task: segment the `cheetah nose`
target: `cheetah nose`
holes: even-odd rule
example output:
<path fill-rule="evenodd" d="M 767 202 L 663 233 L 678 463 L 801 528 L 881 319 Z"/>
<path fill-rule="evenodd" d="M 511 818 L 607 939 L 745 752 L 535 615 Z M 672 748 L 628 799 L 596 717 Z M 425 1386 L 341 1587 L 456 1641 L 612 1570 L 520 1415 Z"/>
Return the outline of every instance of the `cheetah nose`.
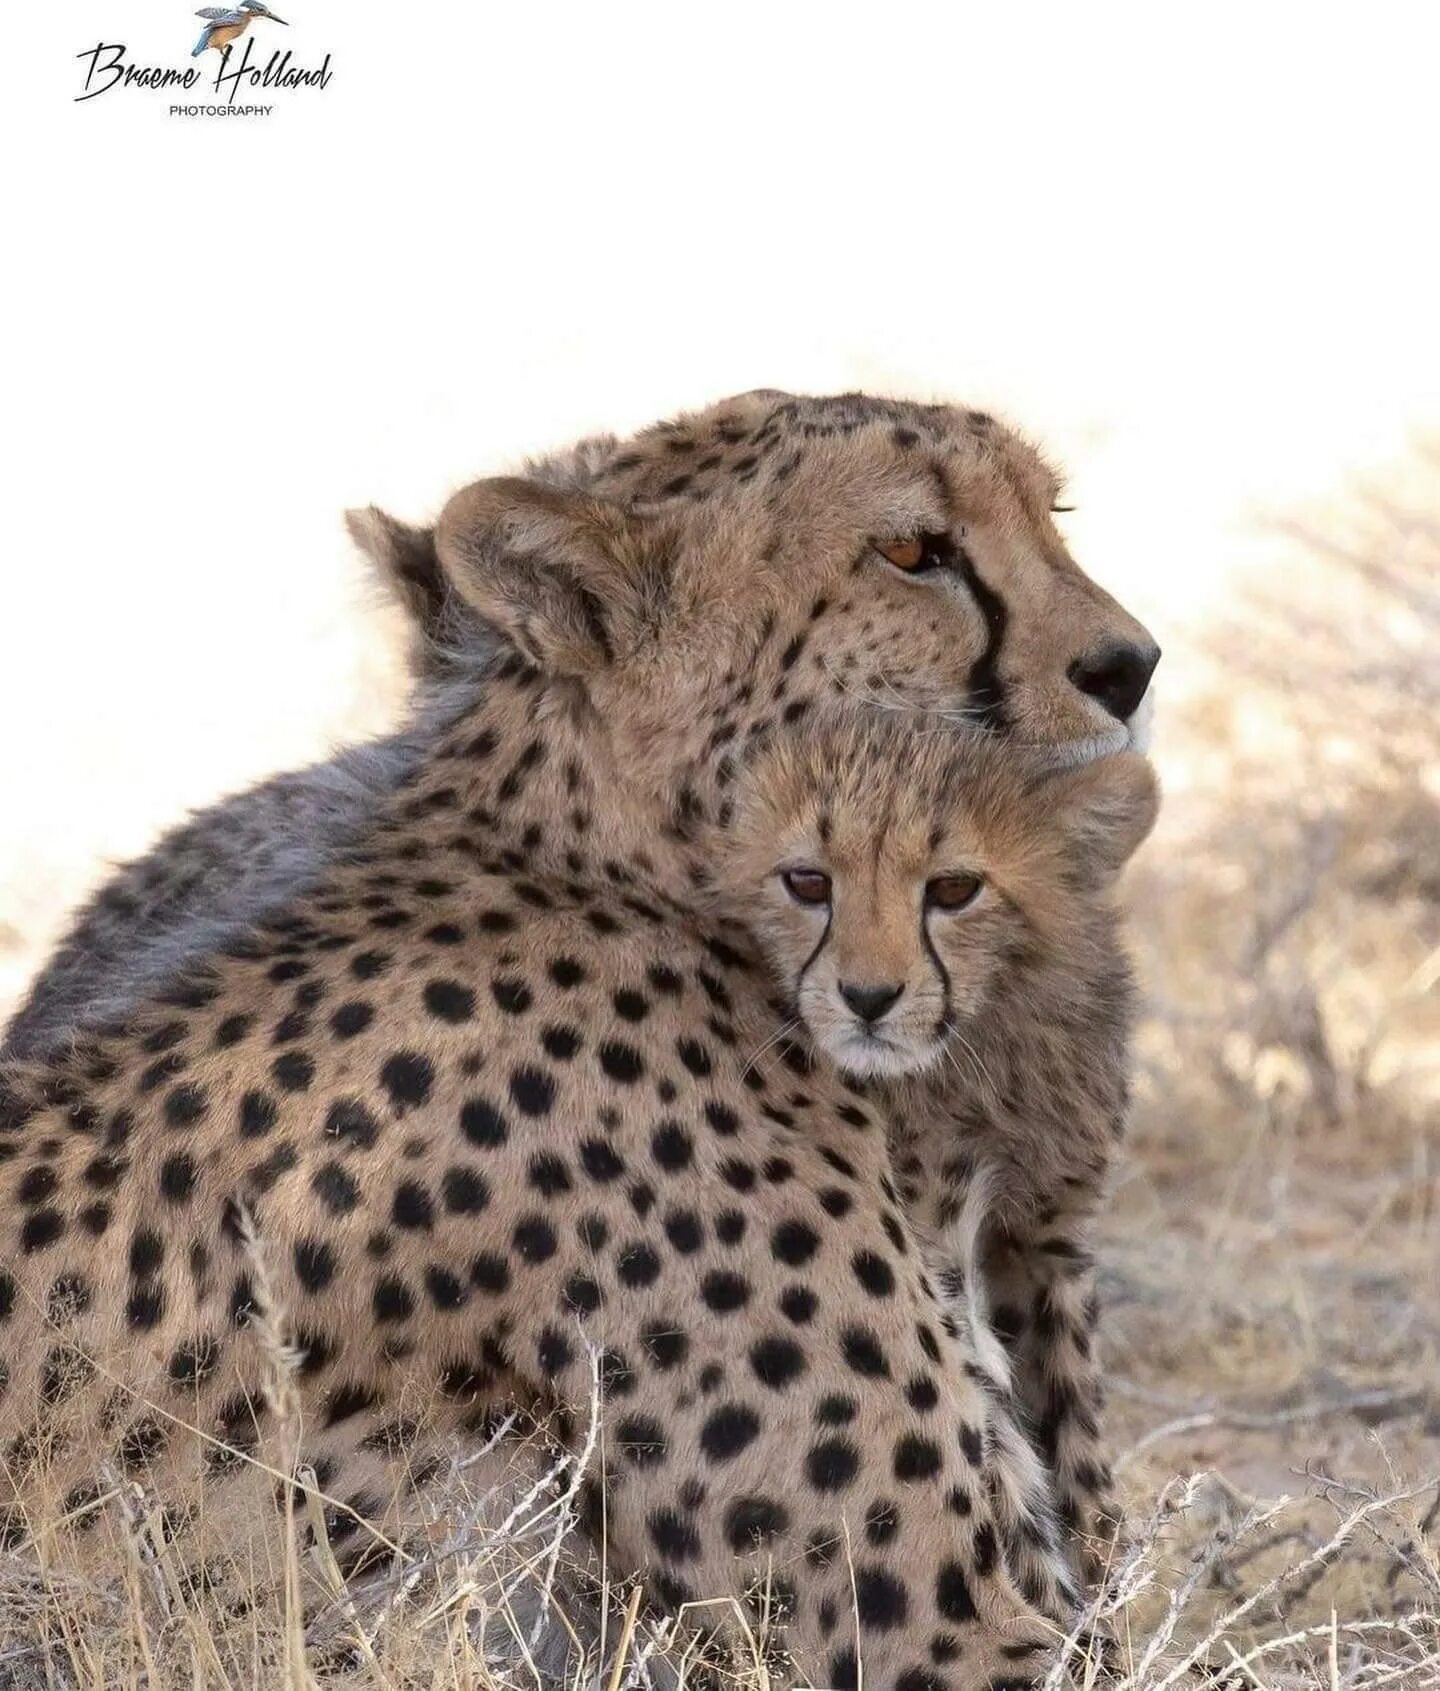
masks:
<path fill-rule="evenodd" d="M 841 998 L 857 1017 L 868 1025 L 880 1020 L 902 995 L 904 985 L 880 984 L 851 984 L 841 982 L 838 988 Z"/>
<path fill-rule="evenodd" d="M 1125 643 L 1109 645 L 1072 663 L 1067 676 L 1080 691 L 1095 699 L 1113 716 L 1122 721 L 1127 720 L 1140 704 L 1161 654 L 1154 642 L 1145 645 Z"/>

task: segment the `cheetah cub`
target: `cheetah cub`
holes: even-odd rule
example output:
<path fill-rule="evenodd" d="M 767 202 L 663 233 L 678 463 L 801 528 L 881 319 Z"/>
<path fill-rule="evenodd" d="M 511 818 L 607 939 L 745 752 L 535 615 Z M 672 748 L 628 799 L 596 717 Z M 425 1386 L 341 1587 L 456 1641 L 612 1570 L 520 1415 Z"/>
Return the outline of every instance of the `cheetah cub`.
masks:
<path fill-rule="evenodd" d="M 1028 1476 L 1011 1497 L 995 1500 L 1007 1524 L 1011 1564 L 1032 1600 L 1054 1612 L 1073 1608 L 1076 1574 L 1092 1583 L 1101 1572 L 1115 1521 L 1100 1441 L 1091 1233 L 1126 1113 L 1133 990 L 1113 890 L 1118 874 L 1154 824 L 1159 794 L 1148 762 L 1128 753 L 1062 775 L 1029 771 L 1013 750 L 909 718 L 838 727 L 763 753 L 743 780 L 720 884 L 770 961 L 786 1005 L 818 1050 L 887 1106 L 897 1183 L 955 1319 L 967 1325 L 997 1406 L 994 1437 L 1013 1446 L 1008 1469 Z"/>

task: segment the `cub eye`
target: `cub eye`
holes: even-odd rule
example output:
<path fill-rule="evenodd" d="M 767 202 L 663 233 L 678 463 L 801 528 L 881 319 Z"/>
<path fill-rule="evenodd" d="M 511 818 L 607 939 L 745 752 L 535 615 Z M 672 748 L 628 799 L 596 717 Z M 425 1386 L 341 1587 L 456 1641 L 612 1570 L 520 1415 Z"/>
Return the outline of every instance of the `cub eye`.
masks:
<path fill-rule="evenodd" d="M 973 902 L 982 889 L 983 881 L 980 876 L 971 874 L 955 874 L 935 878 L 928 883 L 926 889 L 926 902 L 928 906 L 947 911 L 962 910 Z"/>
<path fill-rule="evenodd" d="M 876 542 L 876 550 L 893 565 L 904 573 L 913 575 L 926 573 L 939 567 L 945 562 L 948 548 L 948 537 L 942 534 L 925 534 L 907 538 Z"/>
<path fill-rule="evenodd" d="M 805 868 L 782 871 L 781 880 L 786 890 L 797 903 L 809 906 L 828 905 L 831 895 L 831 881 L 829 876 L 821 871 Z"/>

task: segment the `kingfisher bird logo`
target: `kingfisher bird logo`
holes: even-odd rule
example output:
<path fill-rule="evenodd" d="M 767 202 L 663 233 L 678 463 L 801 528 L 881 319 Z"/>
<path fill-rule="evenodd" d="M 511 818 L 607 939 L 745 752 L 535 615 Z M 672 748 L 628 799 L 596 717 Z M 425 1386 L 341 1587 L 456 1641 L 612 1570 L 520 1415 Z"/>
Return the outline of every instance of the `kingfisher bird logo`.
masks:
<path fill-rule="evenodd" d="M 285 21 L 258 0 L 242 0 L 242 4 L 234 9 L 211 7 L 201 8 L 195 15 L 206 21 L 198 41 L 192 52 L 192 57 L 197 58 L 208 49 L 222 50 L 230 45 L 246 32 L 252 20 L 261 19 L 284 25 Z"/>
<path fill-rule="evenodd" d="M 85 67 L 83 89 L 74 97 L 77 102 L 93 100 L 117 90 L 165 91 L 193 96 L 206 84 L 214 91 L 211 103 L 170 104 L 170 116 L 268 116 L 277 108 L 272 104 L 248 104 L 238 99 L 243 90 L 288 94 L 326 88 L 332 79 L 331 56 L 327 51 L 319 64 L 299 64 L 289 48 L 270 50 L 250 32 L 253 23 L 291 25 L 261 0 L 241 0 L 235 7 L 205 7 L 195 13 L 204 23 L 188 64 L 170 65 L 132 62 L 126 44 L 102 41 L 77 56 Z M 206 58 L 213 49 L 217 59 Z"/>

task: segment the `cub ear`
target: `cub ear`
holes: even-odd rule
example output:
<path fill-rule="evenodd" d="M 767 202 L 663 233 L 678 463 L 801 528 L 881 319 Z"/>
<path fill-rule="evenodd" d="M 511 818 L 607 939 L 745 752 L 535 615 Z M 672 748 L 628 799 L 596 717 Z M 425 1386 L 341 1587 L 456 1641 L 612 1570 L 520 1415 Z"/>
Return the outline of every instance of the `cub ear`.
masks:
<path fill-rule="evenodd" d="M 450 592 L 436 554 L 434 530 L 405 524 L 374 505 L 345 512 L 345 523 L 350 536 L 370 564 L 374 576 L 390 598 L 395 600 L 426 639 L 439 642 Z"/>
<path fill-rule="evenodd" d="M 1080 885 L 1096 891 L 1111 884 L 1150 832 L 1159 813 L 1159 785 L 1150 763 L 1138 753 L 1121 753 L 1046 782 L 1034 789 L 1034 796 L 1060 833 L 1065 852 Z"/>
<path fill-rule="evenodd" d="M 444 577 L 475 612 L 507 638 L 537 667 L 557 675 L 582 676 L 605 668 L 637 641 L 644 629 L 648 582 L 644 554 L 631 518 L 616 505 L 515 477 L 478 481 L 454 496 L 443 510 L 435 530 L 435 548 Z"/>

